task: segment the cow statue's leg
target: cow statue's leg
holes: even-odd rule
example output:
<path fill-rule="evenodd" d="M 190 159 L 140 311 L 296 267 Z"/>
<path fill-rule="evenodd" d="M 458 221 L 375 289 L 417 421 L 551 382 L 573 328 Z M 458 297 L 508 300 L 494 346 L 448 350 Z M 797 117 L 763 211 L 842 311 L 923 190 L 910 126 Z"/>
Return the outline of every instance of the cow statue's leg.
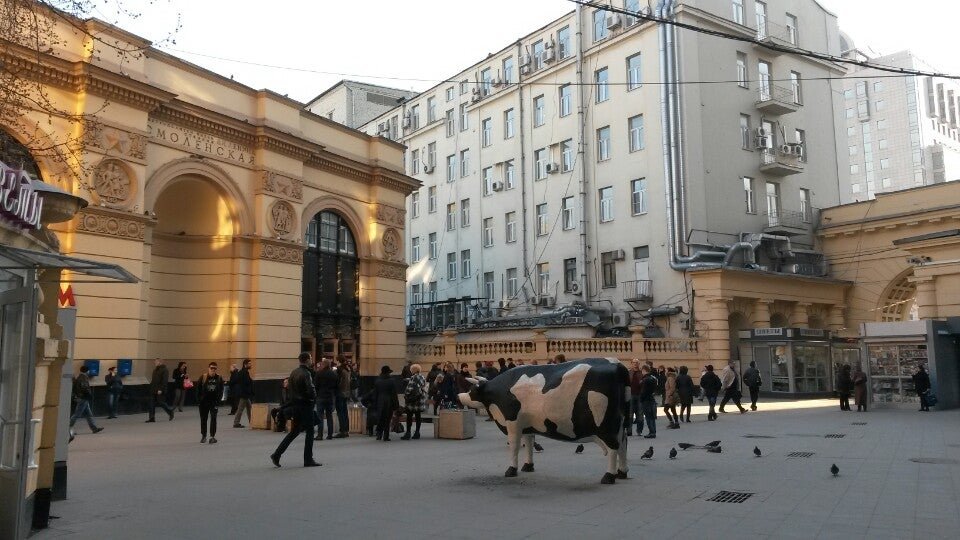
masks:
<path fill-rule="evenodd" d="M 622 429 L 620 445 L 616 453 L 618 458 L 617 477 L 619 479 L 628 479 L 627 473 L 629 472 L 629 466 L 627 460 L 627 452 L 628 438 L 625 430 Z"/>
<path fill-rule="evenodd" d="M 523 472 L 533 472 L 534 470 L 533 458 L 534 446 L 534 435 L 523 435 L 523 444 L 525 448 L 525 462 L 520 470 Z"/>
<path fill-rule="evenodd" d="M 521 433 L 515 423 L 507 425 L 507 435 L 511 467 L 510 465 L 505 473 L 505 477 L 516 477 L 518 473 L 518 459 L 519 449 L 521 442 Z"/>
<path fill-rule="evenodd" d="M 603 449 L 608 461 L 608 469 L 601 480 L 601 484 L 614 484 L 617 477 L 617 469 L 618 453 L 614 451 L 599 437 L 594 437 L 595 442 Z"/>

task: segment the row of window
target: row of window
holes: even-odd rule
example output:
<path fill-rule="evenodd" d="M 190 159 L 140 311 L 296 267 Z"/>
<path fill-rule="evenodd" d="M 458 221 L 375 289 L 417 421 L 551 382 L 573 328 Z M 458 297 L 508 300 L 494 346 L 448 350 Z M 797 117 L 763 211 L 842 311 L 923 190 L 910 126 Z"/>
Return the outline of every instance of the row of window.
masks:
<path fill-rule="evenodd" d="M 758 39 L 763 39 L 769 36 L 773 35 L 778 38 L 785 40 L 794 46 L 799 45 L 799 25 L 797 17 L 789 13 L 785 13 L 785 26 L 781 32 L 772 32 L 772 24 L 769 20 L 767 3 L 759 0 L 755 1 L 754 19 L 756 26 Z M 744 0 L 732 0 L 732 20 L 738 24 L 746 26 L 746 19 L 744 5 Z"/>
<path fill-rule="evenodd" d="M 538 180 L 545 179 L 550 172 L 569 172 L 573 170 L 575 149 L 572 138 L 550 146 L 534 150 L 533 177 Z M 446 157 L 446 181 L 451 182 L 469 176 L 471 172 L 470 165 L 471 152 L 469 148 Z M 423 152 L 419 149 L 412 149 L 410 155 L 410 167 L 411 175 L 419 174 L 421 167 L 428 168 L 424 170 L 432 171 L 436 161 L 436 143 L 431 141 Z M 628 151 L 632 153 L 645 149 L 644 119 L 642 114 L 627 118 L 628 142 Z M 597 161 L 602 162 L 611 158 L 611 129 L 609 125 L 596 129 Z M 506 189 L 513 188 L 514 160 L 509 160 L 496 165 L 502 168 L 501 175 Z M 482 121 L 482 146 L 489 146 L 492 135 L 492 120 L 488 118 Z M 493 166 L 481 170 L 484 183 L 484 194 L 488 195 L 492 192 Z M 505 117 L 505 132 L 512 138 L 512 108 Z M 555 148 L 559 151 L 560 163 L 553 169 L 553 161 L 550 157 Z"/>
<path fill-rule="evenodd" d="M 468 227 L 470 223 L 470 199 L 462 199 L 458 213 L 457 203 L 449 203 L 446 208 L 446 230 L 451 231 L 456 229 L 458 221 L 461 228 Z M 647 213 L 647 179 L 638 179 L 631 182 L 631 215 L 640 215 Z M 608 186 L 598 189 L 599 211 L 599 219 L 601 223 L 614 221 L 614 187 Z M 577 223 L 575 196 L 568 196 L 561 200 L 560 219 L 562 230 L 573 230 Z M 550 231 L 548 204 L 542 203 L 535 206 L 535 231 L 537 236 L 546 236 Z M 517 211 L 504 213 L 505 243 L 517 242 Z M 492 247 L 495 241 L 494 218 L 488 217 L 482 220 L 482 239 L 484 247 Z M 421 237 L 412 237 L 411 254 L 411 264 L 421 260 Z M 437 233 L 430 233 L 428 240 L 428 257 L 434 260 L 437 256 Z M 418 208 L 418 194 L 414 193 L 414 209 Z"/>
<path fill-rule="evenodd" d="M 782 92 L 773 82 L 773 63 L 760 59 L 757 64 L 758 76 L 759 102 L 775 99 L 779 101 L 789 100 L 798 105 L 802 105 L 802 77 L 800 73 L 795 71 L 789 71 L 789 87 Z M 736 52 L 737 70 L 737 81 L 740 88 L 749 89 L 750 76 L 746 52 Z"/>

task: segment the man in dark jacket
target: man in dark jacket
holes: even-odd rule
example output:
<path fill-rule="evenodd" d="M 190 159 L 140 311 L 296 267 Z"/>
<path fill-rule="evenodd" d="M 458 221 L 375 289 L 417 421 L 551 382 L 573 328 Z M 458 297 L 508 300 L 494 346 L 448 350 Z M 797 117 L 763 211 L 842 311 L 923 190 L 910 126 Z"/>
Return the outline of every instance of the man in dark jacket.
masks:
<path fill-rule="evenodd" d="M 655 399 L 658 386 L 658 380 L 650 367 L 644 366 L 642 370 L 642 376 L 639 397 L 640 405 L 648 430 L 648 434 L 643 438 L 656 438 L 656 413 L 657 407 Z"/>
<path fill-rule="evenodd" d="M 332 370 L 330 359 L 322 359 L 314 379 L 317 394 L 316 411 L 318 428 L 315 439 L 322 440 L 323 436 L 324 417 L 327 420 L 328 440 L 333 438 L 333 413 L 337 390 L 338 390 L 338 379 L 337 374 Z"/>
<path fill-rule="evenodd" d="M 722 414 L 726 412 L 724 408 L 728 401 L 732 401 L 738 408 L 741 414 L 746 413 L 747 409 L 742 406 L 741 401 L 742 393 L 740 389 L 740 379 L 736 371 L 734 362 L 730 361 L 726 369 L 724 369 L 721 381 L 724 392 L 724 396 L 720 403 L 719 410 Z"/>
<path fill-rule="evenodd" d="M 384 365 L 381 369 L 381 373 L 374 383 L 375 406 L 377 410 L 378 422 L 376 430 L 377 434 L 377 440 L 390 441 L 390 425 L 394 412 L 399 409 L 399 402 L 397 388 L 391 376 L 392 370 L 389 366 Z"/>
<path fill-rule="evenodd" d="M 70 419 L 70 439 L 74 439 L 74 434 L 73 427 L 78 418 L 82 417 L 86 419 L 88 425 L 93 433 L 98 433 L 104 429 L 95 424 L 92 416 L 91 407 L 92 392 L 90 386 L 88 373 L 89 369 L 86 365 L 80 367 L 80 372 L 73 382 L 73 399 L 76 404 L 74 412 Z"/>
<path fill-rule="evenodd" d="M 642 435 L 643 425 L 644 421 L 640 405 L 640 393 L 642 378 L 643 377 L 639 360 L 635 359 L 631 363 L 630 378 L 630 402 L 628 410 L 628 419 L 627 436 L 633 436 L 633 426 L 635 423 L 638 437 Z"/>
<path fill-rule="evenodd" d="M 915 390 L 920 400 L 920 411 L 928 411 L 930 410 L 927 398 L 927 393 L 930 389 L 931 385 L 929 376 L 922 365 L 919 365 L 916 373 L 912 377 Z"/>
<path fill-rule="evenodd" d="M 155 361 L 155 367 L 152 374 L 149 388 L 150 394 L 150 399 L 149 414 L 147 422 L 155 422 L 155 410 L 158 405 L 166 411 L 171 421 L 174 419 L 174 410 L 167 404 L 164 396 L 167 389 L 167 385 L 169 377 L 169 372 L 166 366 L 162 362 L 158 357 Z"/>
<path fill-rule="evenodd" d="M 243 428 L 244 426 L 240 423 L 242 418 L 243 412 L 246 411 L 248 422 L 250 421 L 252 406 L 252 402 L 254 395 L 254 387 L 252 378 L 250 374 L 252 362 L 248 359 L 244 359 L 240 370 L 237 375 L 238 379 L 237 383 L 234 389 L 236 393 L 238 406 L 233 425 L 234 428 Z"/>
<path fill-rule="evenodd" d="M 348 400 L 350 393 L 351 378 L 349 362 L 344 358 L 340 356 L 337 367 L 336 372 L 338 383 L 335 395 L 335 408 L 337 415 L 339 427 L 338 432 L 335 438 L 344 438 L 349 436 L 349 420 L 347 408 Z"/>
<path fill-rule="evenodd" d="M 217 410 L 223 391 L 224 383 L 223 379 L 218 373 L 218 366 L 216 362 L 211 362 L 208 366 L 208 372 L 201 376 L 196 386 L 197 390 L 198 405 L 201 421 L 201 443 L 207 442 L 207 430 L 209 417 L 209 444 L 214 444 L 218 441 L 215 436 L 217 429 Z"/>
<path fill-rule="evenodd" d="M 284 404 L 284 416 L 294 420 L 293 427 L 270 457 L 271 461 L 276 467 L 280 467 L 280 459 L 282 455 L 300 432 L 305 432 L 305 442 L 303 458 L 305 467 L 321 466 L 313 457 L 314 407 L 317 396 L 313 381 L 313 373 L 310 368 L 311 356 L 309 352 L 304 352 L 299 355 L 299 366 L 292 371 L 288 380 L 288 402 Z"/>
<path fill-rule="evenodd" d="M 756 366 L 755 361 L 751 361 L 748 368 L 743 374 L 743 382 L 748 387 L 751 403 L 751 410 L 756 411 L 759 392 L 762 381 L 760 373 Z"/>
<path fill-rule="evenodd" d="M 227 398 L 231 408 L 228 414 L 231 416 L 235 415 L 237 410 L 238 402 L 236 395 L 236 387 L 239 381 L 239 371 L 236 365 L 231 363 L 229 377 L 226 382 L 227 392 Z"/>
<path fill-rule="evenodd" d="M 701 376 L 700 385 L 709 404 L 708 420 L 712 421 L 716 420 L 718 416 L 715 410 L 716 401 L 722 387 L 722 383 L 719 377 L 714 373 L 714 369 L 712 365 L 707 365 L 705 373 Z"/>

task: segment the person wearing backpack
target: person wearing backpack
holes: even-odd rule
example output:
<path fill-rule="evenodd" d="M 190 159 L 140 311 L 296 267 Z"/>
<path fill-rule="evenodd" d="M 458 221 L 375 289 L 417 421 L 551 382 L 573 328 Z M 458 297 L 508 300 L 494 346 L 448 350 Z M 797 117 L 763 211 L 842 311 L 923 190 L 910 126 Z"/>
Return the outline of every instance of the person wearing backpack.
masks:
<path fill-rule="evenodd" d="M 109 412 L 108 419 L 116 419 L 117 417 L 119 403 L 123 388 L 123 384 L 120 376 L 115 373 L 116 367 L 110 367 L 107 374 L 104 379 L 106 387 L 108 399 Z"/>
<path fill-rule="evenodd" d="M 92 398 L 92 392 L 90 386 L 88 373 L 89 369 L 86 365 L 80 367 L 80 372 L 73 381 L 73 401 L 77 404 L 69 423 L 70 429 L 70 440 L 72 441 L 75 435 L 73 427 L 77 420 L 82 417 L 85 418 L 93 434 L 99 433 L 103 428 L 97 426 L 94 422 L 92 415 L 90 402 Z"/>
<path fill-rule="evenodd" d="M 750 405 L 751 410 L 756 411 L 759 393 L 759 389 L 762 383 L 760 372 L 756 367 L 755 361 L 751 361 L 748 368 L 743 374 L 743 382 L 748 388 L 750 396 L 751 406 Z"/>
<path fill-rule="evenodd" d="M 217 362 L 211 362 L 208 366 L 208 372 L 201 376 L 196 386 L 199 412 L 201 421 L 201 443 L 207 442 L 208 424 L 209 417 L 209 444 L 216 444 L 216 440 L 218 406 L 222 396 L 224 385 L 224 379 L 217 373 L 218 367 Z"/>
<path fill-rule="evenodd" d="M 422 367 L 418 364 L 414 364 L 410 366 L 411 372 L 411 376 L 407 382 L 404 394 L 405 398 L 405 407 L 407 415 L 406 420 L 406 432 L 400 440 L 420 439 L 421 418 L 421 414 L 426 411 L 427 401 L 427 394 L 426 390 L 427 386 L 426 380 L 421 373 Z M 415 417 L 416 429 L 411 437 L 411 427 Z"/>

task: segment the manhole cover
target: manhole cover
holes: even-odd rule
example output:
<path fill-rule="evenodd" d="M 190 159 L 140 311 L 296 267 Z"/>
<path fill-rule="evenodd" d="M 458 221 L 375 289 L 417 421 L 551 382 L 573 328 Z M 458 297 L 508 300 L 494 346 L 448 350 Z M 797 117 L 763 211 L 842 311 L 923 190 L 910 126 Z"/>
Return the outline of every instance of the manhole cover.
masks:
<path fill-rule="evenodd" d="M 909 460 L 916 463 L 931 464 L 942 464 L 951 465 L 960 464 L 960 461 L 955 459 L 943 458 L 912 458 Z"/>
<path fill-rule="evenodd" d="M 790 452 L 787 457 L 792 458 L 808 458 L 813 456 L 815 452 Z"/>
<path fill-rule="evenodd" d="M 845 434 L 828 434 L 823 437 L 827 438 L 844 438 L 845 436 Z"/>
<path fill-rule="evenodd" d="M 707 500 L 711 502 L 730 503 L 742 503 L 752 496 L 753 493 L 726 491 L 721 491 L 713 497 Z"/>
<path fill-rule="evenodd" d="M 747 434 L 748 435 L 743 435 L 744 438 L 755 439 L 769 439 L 776 438 L 775 436 Z"/>

